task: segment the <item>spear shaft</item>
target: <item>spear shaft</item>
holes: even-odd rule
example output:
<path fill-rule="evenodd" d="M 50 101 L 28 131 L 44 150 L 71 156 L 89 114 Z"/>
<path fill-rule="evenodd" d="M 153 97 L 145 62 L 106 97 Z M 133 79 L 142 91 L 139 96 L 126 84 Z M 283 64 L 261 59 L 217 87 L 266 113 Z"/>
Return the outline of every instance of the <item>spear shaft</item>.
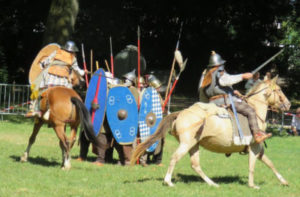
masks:
<path fill-rule="evenodd" d="M 113 78 L 114 76 L 114 65 L 113 54 L 112 43 L 112 39 L 110 35 L 110 56 L 111 60 L 110 58 L 111 62 L 111 71 Z"/>
<path fill-rule="evenodd" d="M 84 70 L 87 71 L 86 61 L 85 58 L 84 47 L 83 43 L 81 44 L 82 50 L 82 54 L 83 62 Z M 87 88 L 89 84 L 87 74 L 85 71 L 85 76 L 86 86 Z"/>
<path fill-rule="evenodd" d="M 271 61 L 277 57 L 277 56 L 283 52 L 284 48 L 282 49 L 266 61 L 250 73 L 254 74 L 260 70 Z"/>
<path fill-rule="evenodd" d="M 138 26 L 137 34 L 138 38 L 138 81 L 137 86 L 138 84 L 138 89 L 140 92 L 140 27 Z M 139 102 L 138 100 L 138 107 L 140 103 Z"/>
<path fill-rule="evenodd" d="M 173 73 L 174 72 L 175 62 L 176 62 L 175 60 L 175 56 L 174 56 L 171 69 L 169 78 L 168 83 L 165 94 L 165 99 L 166 101 L 169 91 L 171 82 Z M 183 24 L 183 22 L 181 22 L 181 25 L 178 38 L 176 45 L 176 47 L 175 51 L 179 49 L 179 45 L 182 32 Z"/>

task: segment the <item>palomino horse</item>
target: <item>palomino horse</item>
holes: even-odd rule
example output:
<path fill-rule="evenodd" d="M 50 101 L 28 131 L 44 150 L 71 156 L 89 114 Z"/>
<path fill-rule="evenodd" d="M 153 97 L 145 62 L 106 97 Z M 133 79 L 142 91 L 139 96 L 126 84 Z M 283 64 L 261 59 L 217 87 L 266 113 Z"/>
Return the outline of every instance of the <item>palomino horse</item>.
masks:
<path fill-rule="evenodd" d="M 197 103 L 190 107 L 181 111 L 173 113 L 165 117 L 160 124 L 156 132 L 149 139 L 138 146 L 132 156 L 131 160 L 132 164 L 141 156 L 148 147 L 158 140 L 165 136 L 166 132 L 171 129 L 171 134 L 175 136 L 180 143 L 178 148 L 172 156 L 168 170 L 163 182 L 170 186 L 174 186 L 171 180 L 172 173 L 177 162 L 188 152 L 190 153 L 191 166 L 202 178 L 206 182 L 210 185 L 218 187 L 218 184 L 217 184 L 205 175 L 200 166 L 199 153 L 199 145 L 210 151 L 229 154 L 236 152 L 245 152 L 246 149 L 249 153 L 249 173 L 248 184 L 250 187 L 258 189 L 259 187 L 254 184 L 254 170 L 256 159 L 260 159 L 264 163 L 271 168 L 283 186 L 289 184 L 278 172 L 272 163 L 264 153 L 264 149 L 263 144 L 257 144 L 252 141 L 249 146 L 241 145 L 234 145 L 232 137 L 233 134 L 231 120 L 226 118 L 221 118 L 215 114 L 208 115 L 209 111 L 201 110 L 201 108 L 194 108 Z M 246 96 L 246 102 L 254 108 L 257 114 L 260 129 L 265 130 L 266 126 L 265 120 L 268 106 L 282 110 L 288 110 L 291 104 L 276 83 L 277 77 L 273 79 L 264 81 L 252 88 L 252 90 Z"/>
<path fill-rule="evenodd" d="M 35 121 L 33 131 L 29 139 L 29 143 L 25 152 L 21 158 L 21 161 L 25 162 L 28 158 L 31 146 L 35 141 L 37 135 L 42 125 L 46 122 L 52 127 L 53 127 L 60 141 L 60 145 L 62 152 L 63 159 L 62 166 L 63 169 L 71 169 L 70 156 L 70 151 L 76 140 L 76 135 L 79 124 L 81 124 L 86 136 L 92 141 L 96 140 L 95 139 L 93 128 L 91 121 L 90 115 L 88 111 L 82 101 L 79 95 L 72 89 L 60 86 L 56 86 L 48 89 L 42 96 L 40 103 L 40 108 L 42 112 L 42 116 L 50 108 L 50 116 L 48 122 L 41 118 L 36 118 Z M 71 76 L 71 81 L 73 86 L 79 84 L 80 80 L 78 76 L 73 70 Z M 66 135 L 66 125 L 69 124 L 71 128 L 70 140 Z"/>

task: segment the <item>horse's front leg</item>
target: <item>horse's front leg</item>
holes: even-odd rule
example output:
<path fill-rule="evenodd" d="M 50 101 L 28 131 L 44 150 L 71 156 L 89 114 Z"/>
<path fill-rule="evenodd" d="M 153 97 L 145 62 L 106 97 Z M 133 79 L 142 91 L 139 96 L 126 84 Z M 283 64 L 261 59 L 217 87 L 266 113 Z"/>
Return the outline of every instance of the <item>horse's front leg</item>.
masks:
<path fill-rule="evenodd" d="M 257 187 L 254 183 L 254 173 L 255 165 L 257 158 L 261 155 L 259 154 L 263 154 L 263 148 L 261 144 L 258 144 L 254 143 L 256 144 L 251 144 L 249 148 L 249 173 L 248 182 L 248 186 L 255 189 L 260 189 L 258 185 Z"/>
<path fill-rule="evenodd" d="M 260 158 L 262 162 L 266 164 L 269 168 L 271 168 L 273 172 L 281 183 L 282 184 L 286 186 L 288 185 L 288 183 L 281 175 L 276 169 L 273 164 L 271 160 L 264 154 L 261 158 Z"/>
<path fill-rule="evenodd" d="M 23 155 L 22 157 L 21 155 L 20 161 L 22 162 L 26 162 L 28 160 L 29 154 L 31 147 L 35 141 L 37 135 L 40 129 L 43 124 L 43 121 L 40 119 L 36 119 L 35 122 L 34 126 L 33 131 L 29 139 L 29 140 L 26 150 Z"/>

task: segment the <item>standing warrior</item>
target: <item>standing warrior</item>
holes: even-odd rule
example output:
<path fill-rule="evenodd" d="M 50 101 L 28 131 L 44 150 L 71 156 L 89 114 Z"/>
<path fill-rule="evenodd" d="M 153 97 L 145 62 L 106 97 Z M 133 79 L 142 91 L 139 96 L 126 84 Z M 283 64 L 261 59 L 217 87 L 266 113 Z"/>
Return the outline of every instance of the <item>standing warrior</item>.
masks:
<path fill-rule="evenodd" d="M 67 41 L 65 45 L 61 49 L 59 47 L 50 54 L 47 58 L 39 60 L 40 67 L 43 69 L 39 76 L 32 84 L 35 90 L 33 90 L 31 95 L 32 103 L 29 112 L 24 116 L 29 117 L 35 117 L 33 116 L 41 117 L 41 113 L 39 107 L 39 103 L 40 95 L 46 90 L 50 87 L 59 86 L 63 86 L 68 88 L 72 88 L 72 83 L 70 76 L 72 69 L 76 72 L 81 76 L 85 75 L 85 71 L 79 68 L 76 57 L 76 52 L 78 52 L 78 49 L 73 41 Z M 49 109 L 43 117 L 46 121 L 49 117 Z"/>
<path fill-rule="evenodd" d="M 243 80 L 247 80 L 253 77 L 253 73 L 246 73 L 234 75 L 231 75 L 226 72 L 224 68 L 224 65 L 226 61 L 222 59 L 220 55 L 212 51 L 211 58 L 210 56 L 209 62 L 208 69 L 201 85 L 204 91 L 204 94 L 209 98 L 209 102 L 214 103 L 219 106 L 227 106 L 231 104 L 229 99 L 228 94 L 237 95 L 241 95 L 238 91 L 233 89 L 232 85 L 239 83 Z M 256 114 L 253 108 L 245 102 L 236 96 L 232 96 L 233 100 L 234 108 L 235 106 L 237 112 L 242 114 L 248 118 L 250 128 L 253 136 L 256 143 L 260 143 L 273 135 L 271 133 L 267 134 L 259 129 Z"/>

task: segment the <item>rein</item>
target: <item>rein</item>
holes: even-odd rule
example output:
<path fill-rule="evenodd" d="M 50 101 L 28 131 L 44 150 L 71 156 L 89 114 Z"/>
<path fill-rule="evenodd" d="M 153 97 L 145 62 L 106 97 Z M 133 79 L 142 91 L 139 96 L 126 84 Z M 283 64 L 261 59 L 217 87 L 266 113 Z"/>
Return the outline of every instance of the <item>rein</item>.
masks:
<path fill-rule="evenodd" d="M 269 88 L 269 86 L 264 88 L 263 88 L 260 90 L 256 92 L 250 94 L 245 97 L 246 104 L 247 102 L 250 106 L 250 102 L 249 104 L 247 99 L 251 98 L 250 97 L 255 95 Z M 269 94 L 267 96 L 266 101 L 272 94 L 273 92 L 274 94 L 274 98 L 276 94 L 277 92 L 277 94 L 279 97 L 280 99 L 281 97 L 282 96 L 278 95 L 277 91 L 278 93 L 278 90 L 272 88 L 272 92 Z M 256 109 L 252 106 L 255 111 L 256 115 L 260 121 L 264 124 L 265 124 L 265 120 L 259 116 Z M 259 102 L 268 106 L 268 102 L 257 99 L 252 99 L 255 101 Z M 270 109 L 272 109 L 272 106 L 270 106 Z"/>

